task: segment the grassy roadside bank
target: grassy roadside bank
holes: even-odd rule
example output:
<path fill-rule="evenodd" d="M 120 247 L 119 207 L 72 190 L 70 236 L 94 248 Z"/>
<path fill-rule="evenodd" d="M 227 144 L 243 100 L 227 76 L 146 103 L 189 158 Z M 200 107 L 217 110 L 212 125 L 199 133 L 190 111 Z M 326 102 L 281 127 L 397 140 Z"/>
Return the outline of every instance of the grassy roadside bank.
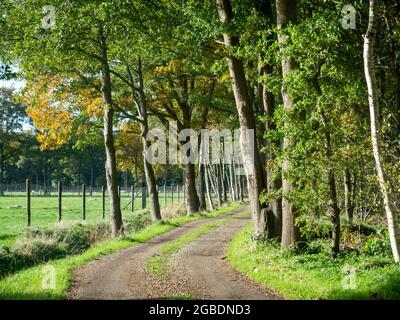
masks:
<path fill-rule="evenodd" d="M 98 258 L 104 255 L 112 253 L 122 249 L 136 245 L 142 242 L 147 241 L 159 235 L 169 231 L 184 224 L 206 218 L 212 218 L 237 209 L 241 206 L 237 202 L 209 213 L 178 217 L 151 225 L 140 231 L 127 236 L 102 242 L 92 247 L 83 253 L 57 260 L 53 260 L 46 264 L 40 264 L 34 267 L 23 270 L 7 277 L 0 281 L 0 299 L 65 299 L 72 279 L 73 270 L 82 265 Z M 55 274 L 55 289 L 43 289 L 42 283 L 48 274 L 49 270 L 54 270 Z"/>
<path fill-rule="evenodd" d="M 276 291 L 287 299 L 400 299 L 400 266 L 394 264 L 389 257 L 379 255 L 353 254 L 343 254 L 335 259 L 324 253 L 297 253 L 291 250 L 281 250 L 278 244 L 272 242 L 256 243 L 251 239 L 252 224 L 248 224 L 242 231 L 235 236 L 228 248 L 227 259 L 238 270 L 242 272 L 255 281 Z"/>

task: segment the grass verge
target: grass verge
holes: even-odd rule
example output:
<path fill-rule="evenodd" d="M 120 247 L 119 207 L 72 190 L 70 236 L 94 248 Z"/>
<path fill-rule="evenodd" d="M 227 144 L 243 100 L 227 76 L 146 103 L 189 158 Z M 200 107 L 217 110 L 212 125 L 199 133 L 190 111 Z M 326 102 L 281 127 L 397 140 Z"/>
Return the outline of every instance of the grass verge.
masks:
<path fill-rule="evenodd" d="M 273 242 L 255 243 L 251 237 L 252 229 L 250 223 L 238 234 L 234 238 L 229 246 L 227 256 L 228 260 L 235 268 L 244 273 L 255 281 L 267 287 L 275 290 L 286 299 L 400 299 L 400 267 L 392 262 L 387 256 L 358 254 L 343 254 L 335 259 L 324 253 L 313 254 L 309 253 L 297 253 L 292 250 L 281 250 L 278 244 Z"/>
<path fill-rule="evenodd" d="M 203 235 L 212 231 L 223 224 L 233 220 L 235 218 L 227 218 L 215 221 L 202 226 L 189 233 L 185 234 L 179 238 L 173 241 L 167 243 L 161 247 L 158 253 L 148 258 L 146 263 L 148 271 L 149 271 L 159 276 L 166 276 L 168 273 L 168 263 L 173 255 L 189 243 L 197 239 Z M 236 216 L 239 217 L 249 214 L 247 210 L 242 213 Z"/>
<path fill-rule="evenodd" d="M 7 277 L 0 281 L 0 299 L 66 299 L 71 282 L 73 270 L 83 265 L 104 255 L 147 241 L 172 229 L 187 223 L 205 218 L 211 218 L 234 210 L 240 207 L 240 203 L 234 203 L 228 206 L 223 207 L 210 213 L 206 213 L 189 216 L 184 216 L 153 224 L 138 232 L 133 234 L 115 239 L 105 241 L 94 246 L 82 254 L 71 256 L 61 259 L 51 261 L 46 264 L 41 264 L 34 267 L 23 270 Z M 53 269 L 55 276 L 55 287 L 50 289 L 46 289 L 46 280 Z"/>

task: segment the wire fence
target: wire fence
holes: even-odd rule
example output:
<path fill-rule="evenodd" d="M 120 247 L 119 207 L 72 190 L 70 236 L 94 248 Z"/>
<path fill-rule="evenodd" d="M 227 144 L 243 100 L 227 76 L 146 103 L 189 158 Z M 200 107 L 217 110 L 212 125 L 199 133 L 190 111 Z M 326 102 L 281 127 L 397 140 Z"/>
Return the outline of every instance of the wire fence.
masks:
<path fill-rule="evenodd" d="M 12 234 L 26 226 L 42 227 L 56 222 L 90 221 L 94 222 L 104 220 L 108 217 L 109 207 L 109 198 L 107 188 L 103 186 L 65 186 L 59 183 L 55 186 L 48 186 L 33 184 L 28 178 L 25 184 L 4 184 L 0 186 L 0 242 L 5 235 Z M 148 208 L 150 201 L 147 186 L 142 185 L 122 186 L 118 187 L 120 206 L 125 218 L 137 212 Z M 185 194 L 184 185 L 157 185 L 160 208 L 173 208 L 177 205 L 181 206 L 184 202 Z M 247 189 L 244 184 L 240 194 L 233 195 L 233 189 L 226 187 L 224 193 L 221 186 L 210 187 L 206 198 L 207 206 L 212 209 L 226 201 L 236 201 L 247 197 Z"/>

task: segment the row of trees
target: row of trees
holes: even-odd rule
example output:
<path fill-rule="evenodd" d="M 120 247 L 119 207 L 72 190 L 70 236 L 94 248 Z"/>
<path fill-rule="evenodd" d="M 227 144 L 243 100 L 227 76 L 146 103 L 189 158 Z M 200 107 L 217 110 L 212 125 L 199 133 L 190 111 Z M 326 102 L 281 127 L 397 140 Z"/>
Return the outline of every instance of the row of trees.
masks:
<path fill-rule="evenodd" d="M 150 164 L 137 156 L 139 152 L 146 153 L 152 144 L 144 138 L 152 126 L 167 128 L 170 121 L 175 121 L 179 130 L 190 128 L 241 128 L 241 149 L 247 173 L 247 182 L 256 236 L 279 239 L 283 248 L 305 244 L 313 226 L 325 221 L 330 223 L 333 254 L 340 250 L 341 217 L 351 221 L 354 216 L 361 219 L 372 213 L 378 215 L 386 211 L 394 257 L 398 261 L 399 227 L 395 193 L 398 189 L 400 74 L 398 66 L 399 28 L 399 2 L 374 3 L 356 2 L 356 29 L 344 28 L 342 9 L 348 4 L 344 1 L 322 0 L 313 1 L 279 0 L 150 1 L 120 0 L 71 2 L 59 0 L 53 3 L 56 10 L 55 21 L 43 20 L 42 8 L 46 1 L 28 0 L 23 2 L 3 1 L 1 21 L 3 60 L 18 64 L 27 83 L 23 96 L 27 111 L 38 130 L 42 149 L 56 149 L 78 136 L 83 139 L 98 136 L 99 127 L 103 134 L 105 157 L 105 172 L 110 198 L 113 235 L 118 235 L 123 229 L 117 190 L 117 169 L 120 164 L 131 169 L 130 159 L 141 160 L 151 200 L 152 220 L 161 219 L 155 182 L 159 166 Z M 189 163 L 182 165 L 187 213 L 191 214 L 205 208 L 205 167 Z M 256 131 L 255 145 L 249 145 L 248 129 Z M 135 147 L 132 141 L 139 141 L 140 148 Z M 384 198 L 374 197 L 379 190 Z M 118 141 L 123 141 L 123 148 L 118 147 Z"/>

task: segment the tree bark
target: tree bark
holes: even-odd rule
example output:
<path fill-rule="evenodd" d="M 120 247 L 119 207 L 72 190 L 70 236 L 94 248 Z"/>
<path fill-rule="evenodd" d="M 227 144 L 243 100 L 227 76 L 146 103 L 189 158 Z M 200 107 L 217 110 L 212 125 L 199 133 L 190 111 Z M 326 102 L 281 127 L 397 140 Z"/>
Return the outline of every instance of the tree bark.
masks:
<path fill-rule="evenodd" d="M 204 155 L 205 150 L 201 149 L 203 148 L 203 143 L 201 140 L 201 132 L 199 135 L 199 153 L 200 157 L 199 166 L 199 174 L 198 172 L 199 178 L 199 210 L 202 211 L 206 210 L 206 186 L 205 171 L 205 167 L 203 163 Z M 201 129 L 205 129 L 208 117 L 209 109 L 206 105 L 203 110 L 201 114 Z"/>
<path fill-rule="evenodd" d="M 143 159 L 145 175 L 148 193 L 149 193 L 150 207 L 151 218 L 153 222 L 161 220 L 161 215 L 159 202 L 159 198 L 154 171 L 152 166 L 146 159 L 146 155 L 151 146 L 151 142 L 146 139 L 149 131 L 148 120 L 147 102 L 144 91 L 144 86 L 142 66 L 142 62 L 140 56 L 137 61 L 137 71 L 139 83 L 138 94 L 139 95 L 138 104 L 139 121 L 141 130 L 141 134 L 143 147 Z"/>
<path fill-rule="evenodd" d="M 110 68 L 109 69 L 108 60 L 106 44 L 103 35 L 101 35 L 99 40 L 100 40 L 102 59 L 102 88 L 104 108 L 104 115 L 103 119 L 104 123 L 104 140 L 106 155 L 105 170 L 109 197 L 110 217 L 112 236 L 115 237 L 123 233 L 123 224 L 119 198 L 118 189 L 116 156 L 113 133 L 113 120 L 114 112 L 112 102 L 112 94 Z"/>
<path fill-rule="evenodd" d="M 381 148 L 382 150 L 381 126 L 379 118 L 378 90 L 374 66 L 374 49 L 376 32 L 375 11 L 375 0 L 369 0 L 369 18 L 367 31 L 364 37 L 364 53 L 363 51 L 365 77 L 367 82 L 370 117 L 372 146 L 378 180 L 383 199 L 384 207 L 386 213 L 390 240 L 393 255 L 395 262 L 400 263 L 400 241 L 399 212 L 395 205 L 395 198 L 389 182 L 387 178 L 383 163 Z"/>
<path fill-rule="evenodd" d="M 282 192 L 283 196 L 282 201 L 282 235 L 281 244 L 282 248 L 287 248 L 298 243 L 300 233 L 295 224 L 297 213 L 290 202 L 288 198 L 293 187 L 293 182 L 285 175 L 291 168 L 291 160 L 287 157 L 283 160 L 282 167 L 283 174 L 282 177 Z M 297 5 L 296 0 L 276 0 L 277 20 L 277 26 L 280 31 L 278 34 L 278 41 L 280 46 L 280 50 L 284 55 L 286 48 L 287 36 L 281 31 L 291 23 L 296 23 L 297 17 Z M 284 78 L 293 70 L 298 66 L 292 58 L 283 57 L 281 62 L 282 66 L 282 74 Z M 286 111 L 291 111 L 294 104 L 287 91 L 286 87 L 282 86 L 281 92 L 283 101 L 283 104 Z M 286 131 L 283 140 L 283 150 L 284 152 L 293 146 L 293 142 Z"/>
<path fill-rule="evenodd" d="M 352 187 L 351 174 L 349 169 L 345 169 L 344 176 L 344 209 L 346 218 L 348 221 L 352 221 L 353 217 L 354 208 L 353 201 L 353 191 Z"/>
<path fill-rule="evenodd" d="M 313 81 L 314 86 L 317 93 L 317 109 L 320 109 L 320 116 L 323 127 L 325 138 L 325 155 L 326 157 L 328 170 L 327 175 L 327 183 L 329 191 L 328 209 L 329 217 L 331 218 L 332 230 L 332 252 L 334 256 L 339 252 L 340 248 L 340 211 L 339 207 L 337 203 L 337 198 L 336 181 L 334 167 L 332 162 L 332 158 L 333 152 L 332 145 L 331 130 L 328 123 L 327 117 L 324 111 L 319 104 L 322 94 L 322 89 L 321 89 L 318 77 L 320 73 L 320 66 L 318 66 L 315 72 L 315 75 Z"/>
<path fill-rule="evenodd" d="M 227 59 L 230 76 L 237 109 L 238 113 L 241 132 L 240 137 L 240 144 L 244 162 L 248 184 L 249 195 L 255 234 L 264 236 L 268 233 L 267 226 L 267 217 L 265 205 L 259 202 L 259 196 L 266 184 L 256 139 L 255 138 L 253 146 L 249 141 L 248 136 L 249 129 L 253 131 L 255 137 L 256 124 L 248 89 L 243 62 L 232 55 L 228 55 Z M 229 25 L 233 19 L 233 11 L 229 0 L 216 0 L 217 7 L 220 20 L 223 26 Z M 225 46 L 228 50 L 240 43 L 236 36 L 232 36 L 226 31 L 223 33 Z"/>
<path fill-rule="evenodd" d="M 212 201 L 210 189 L 210 181 L 209 172 L 207 166 L 207 165 L 203 164 L 205 165 L 201 165 L 204 167 L 205 177 L 205 182 L 207 197 L 209 204 L 210 209 L 213 210 L 215 209 L 214 205 Z"/>
<path fill-rule="evenodd" d="M 275 109 L 275 98 L 273 93 L 269 91 L 261 81 L 258 85 L 258 98 L 259 112 L 261 115 L 268 116 L 268 118 L 261 127 L 261 139 L 262 143 L 265 147 L 266 153 L 262 156 L 265 163 L 265 177 L 267 185 L 267 193 L 269 194 L 278 191 L 281 187 L 281 178 L 276 177 L 273 179 L 274 170 L 273 163 L 275 155 L 272 149 L 274 143 L 269 138 L 265 138 L 265 134 L 271 130 L 275 130 L 276 127 L 272 119 Z M 275 238 L 280 240 L 282 231 L 282 198 L 277 196 L 277 198 L 273 198 L 268 201 L 268 209 L 267 214 L 268 228 L 270 231 L 270 237 Z M 271 2 L 271 0 L 260 0 L 255 2 L 256 9 L 267 18 L 272 20 L 273 16 Z M 273 66 L 268 63 L 264 63 L 265 52 L 263 50 L 259 56 L 259 78 L 273 73 Z M 268 38 L 268 45 L 272 45 L 275 40 L 274 36 L 271 32 Z"/>
<path fill-rule="evenodd" d="M 196 187 L 195 164 L 190 162 L 184 165 L 184 172 L 185 204 L 187 214 L 191 215 L 199 211 L 200 203 Z M 183 117 L 183 129 L 191 129 L 191 107 L 185 102 L 181 101 L 179 105 L 182 111 Z M 183 87 L 185 92 L 187 92 L 187 82 L 183 80 Z M 188 149 L 186 156 L 189 157 L 189 151 Z M 186 141 L 181 144 L 187 143 Z"/>
<path fill-rule="evenodd" d="M 188 215 L 191 215 L 199 211 L 199 200 L 196 188 L 195 177 L 196 179 L 195 170 L 195 165 L 193 164 L 189 163 L 185 165 L 184 166 L 184 178 L 185 198 L 185 202 L 186 210 Z"/>

